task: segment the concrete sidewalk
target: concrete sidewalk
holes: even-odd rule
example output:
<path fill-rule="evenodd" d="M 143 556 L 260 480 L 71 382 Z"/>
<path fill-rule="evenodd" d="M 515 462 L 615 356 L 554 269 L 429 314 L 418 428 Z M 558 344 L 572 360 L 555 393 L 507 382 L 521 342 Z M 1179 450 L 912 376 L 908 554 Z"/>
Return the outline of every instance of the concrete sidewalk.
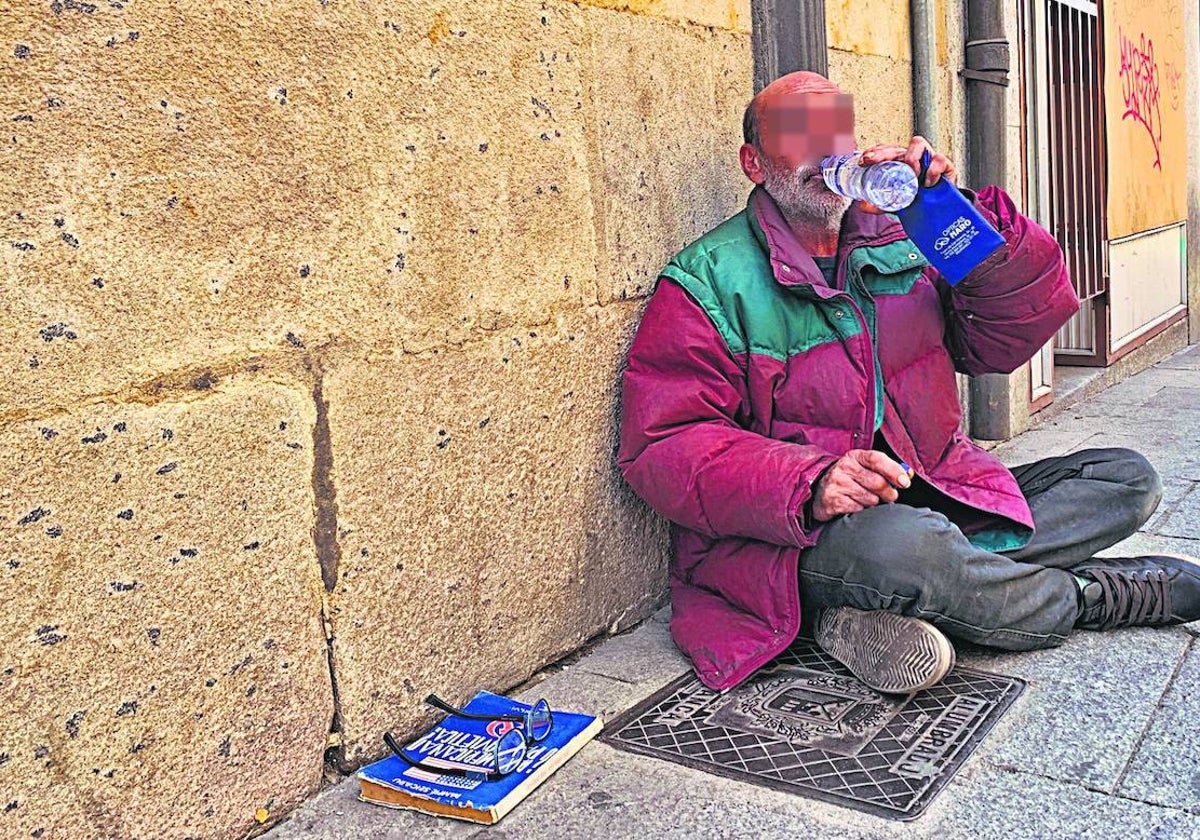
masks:
<path fill-rule="evenodd" d="M 774 838 L 819 837 L 1008 838 L 1023 837 L 1200 838 L 1200 653 L 1195 649 L 1199 624 L 1184 627 L 1076 634 L 1063 648 L 1020 655 L 960 651 L 959 664 L 1026 679 L 1030 686 L 921 818 L 902 824 L 621 751 L 594 741 L 496 826 L 488 828 L 360 803 L 353 777 L 322 793 L 265 836 L 277 840 L 368 838 L 637 838 Z M 996 450 L 1006 463 L 1014 464 L 1088 447 L 1121 446 L 1141 450 L 1158 467 L 1165 483 L 1164 503 L 1142 531 L 1107 553 L 1115 555 L 1159 551 L 1200 553 L 1200 349 L 1194 346 L 1074 407 Z M 552 706 L 595 713 L 611 719 L 689 669 L 668 636 L 666 608 L 634 631 L 606 640 L 569 667 L 548 669 L 518 693 L 522 700 L 545 696 Z"/>

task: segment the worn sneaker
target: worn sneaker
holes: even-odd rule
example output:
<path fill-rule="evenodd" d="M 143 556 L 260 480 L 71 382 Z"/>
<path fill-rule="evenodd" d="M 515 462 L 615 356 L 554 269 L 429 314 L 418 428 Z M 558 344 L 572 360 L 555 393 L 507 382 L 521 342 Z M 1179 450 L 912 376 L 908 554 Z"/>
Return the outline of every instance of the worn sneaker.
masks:
<path fill-rule="evenodd" d="M 1130 558 L 1095 558 L 1073 567 L 1068 571 L 1090 582 L 1083 589 L 1084 606 L 1075 627 L 1094 630 L 1105 630 L 1129 626 L 1148 626 L 1184 623 L 1200 619 L 1200 561 L 1180 555 L 1150 555 Z"/>
<path fill-rule="evenodd" d="M 885 693 L 909 693 L 928 688 L 939 682 L 952 668 L 955 662 L 955 651 L 948 639 L 934 626 L 925 621 L 886 611 L 864 611 L 848 607 L 822 610 L 815 634 L 817 643 L 824 651 L 847 667 L 862 683 L 877 691 Z"/>

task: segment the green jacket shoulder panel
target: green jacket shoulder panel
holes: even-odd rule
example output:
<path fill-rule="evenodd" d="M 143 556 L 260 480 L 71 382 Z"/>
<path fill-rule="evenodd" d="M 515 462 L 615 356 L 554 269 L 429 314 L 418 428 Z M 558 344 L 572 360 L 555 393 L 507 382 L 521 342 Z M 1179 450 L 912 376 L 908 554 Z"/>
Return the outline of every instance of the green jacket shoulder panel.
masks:
<path fill-rule="evenodd" d="M 746 211 L 742 211 L 690 245 L 674 257 L 661 274 L 680 284 L 708 315 L 732 354 L 757 353 L 783 361 L 816 345 L 845 338 L 860 331 L 855 319 L 841 319 L 833 323 L 826 315 L 824 302 L 776 282 L 767 256 L 755 235 Z"/>

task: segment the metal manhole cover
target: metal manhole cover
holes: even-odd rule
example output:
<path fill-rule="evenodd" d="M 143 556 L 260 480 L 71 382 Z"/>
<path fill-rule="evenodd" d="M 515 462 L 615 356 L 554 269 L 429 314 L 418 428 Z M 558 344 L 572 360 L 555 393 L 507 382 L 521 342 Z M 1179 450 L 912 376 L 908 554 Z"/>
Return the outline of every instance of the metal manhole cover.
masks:
<path fill-rule="evenodd" d="M 614 747 L 679 763 L 716 774 L 803 795 L 895 820 L 911 820 L 922 813 L 1024 689 L 1023 680 L 958 667 L 933 689 L 907 696 L 885 695 L 869 690 L 809 640 L 800 640 L 746 683 L 722 695 L 703 686 L 693 674 L 685 675 L 617 718 L 600 737 Z"/>

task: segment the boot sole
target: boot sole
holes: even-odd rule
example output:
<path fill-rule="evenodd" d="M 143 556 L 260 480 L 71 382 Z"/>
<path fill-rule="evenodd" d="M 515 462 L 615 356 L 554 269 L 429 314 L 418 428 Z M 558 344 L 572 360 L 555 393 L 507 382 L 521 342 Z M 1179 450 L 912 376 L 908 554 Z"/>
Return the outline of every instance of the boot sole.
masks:
<path fill-rule="evenodd" d="M 846 607 L 824 611 L 817 626 L 816 639 L 821 648 L 844 665 L 865 685 L 882 693 L 906 694 L 929 688 L 941 681 L 955 664 L 955 651 L 948 639 L 932 625 L 925 621 L 885 611 L 868 612 Z"/>

